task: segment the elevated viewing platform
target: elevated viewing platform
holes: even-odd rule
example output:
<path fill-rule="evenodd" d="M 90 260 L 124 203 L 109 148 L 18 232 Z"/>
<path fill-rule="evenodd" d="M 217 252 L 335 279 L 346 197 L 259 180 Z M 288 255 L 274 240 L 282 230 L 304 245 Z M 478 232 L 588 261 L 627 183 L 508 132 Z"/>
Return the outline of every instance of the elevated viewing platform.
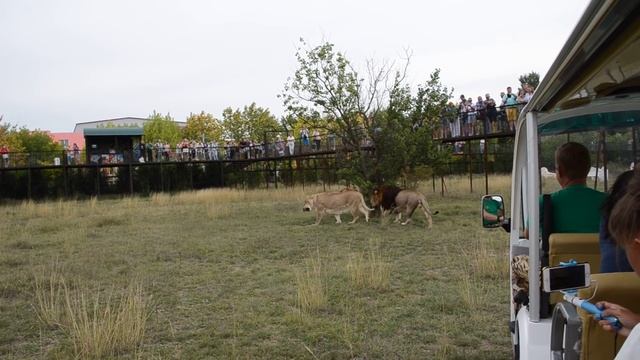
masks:
<path fill-rule="evenodd" d="M 487 109 L 466 111 L 451 111 L 447 112 L 441 116 L 438 128 L 434 131 L 433 138 L 444 143 L 449 143 L 462 142 L 485 139 L 502 138 L 509 138 L 515 136 L 515 124 L 520 112 L 525 104 L 519 104 L 517 105 L 496 107 L 488 110 Z"/>

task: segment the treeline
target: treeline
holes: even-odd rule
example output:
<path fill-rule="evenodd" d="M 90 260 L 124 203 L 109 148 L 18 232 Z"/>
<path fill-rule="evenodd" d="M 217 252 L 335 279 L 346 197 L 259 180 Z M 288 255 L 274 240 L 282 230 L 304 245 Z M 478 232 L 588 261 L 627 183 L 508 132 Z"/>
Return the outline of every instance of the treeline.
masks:
<path fill-rule="evenodd" d="M 32 153 L 57 151 L 62 150 L 62 146 L 51 139 L 47 132 L 39 130 L 32 131 L 24 127 L 18 127 L 9 123 L 2 121 L 2 117 L 0 117 L 0 148 L 5 149 L 9 152 L 23 152 Z"/>
<path fill-rule="evenodd" d="M 150 121 L 145 124 L 144 129 L 145 141 L 167 143 L 174 146 L 184 139 L 195 141 L 215 141 L 219 143 L 228 138 L 238 142 L 246 140 L 257 142 L 263 142 L 265 134 L 286 132 L 281 123 L 268 109 L 260 107 L 253 103 L 241 109 L 226 108 L 223 112 L 221 120 L 213 115 L 203 111 L 197 114 L 191 113 L 186 120 L 186 125 L 182 130 L 170 114 L 163 115 L 154 111 L 149 117 Z"/>

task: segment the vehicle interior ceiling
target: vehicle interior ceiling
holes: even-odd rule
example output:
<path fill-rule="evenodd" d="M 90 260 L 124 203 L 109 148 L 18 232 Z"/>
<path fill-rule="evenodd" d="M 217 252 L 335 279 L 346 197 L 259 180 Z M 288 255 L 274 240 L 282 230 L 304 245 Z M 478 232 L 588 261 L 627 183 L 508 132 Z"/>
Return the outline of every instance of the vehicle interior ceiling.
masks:
<path fill-rule="evenodd" d="M 611 41 L 598 48 L 591 60 L 580 63 L 580 68 L 573 77 L 573 81 L 568 81 L 544 106 L 539 118 L 539 128 L 541 136 L 558 136 L 558 141 L 543 141 L 542 146 L 558 146 L 561 139 L 577 141 L 592 139 L 592 166 L 600 171 L 600 178 L 591 179 L 590 186 L 602 190 L 606 189 L 602 176 L 602 168 L 608 166 L 606 158 L 616 158 L 610 153 L 618 150 L 611 144 L 605 144 L 613 139 L 610 135 L 608 139 L 600 134 L 602 129 L 616 129 L 627 132 L 629 142 L 633 141 L 634 155 L 638 144 L 638 133 L 637 126 L 640 124 L 640 53 L 640 22 L 633 22 L 624 26 L 619 26 L 620 30 L 609 37 Z M 607 171 L 609 187 L 613 182 L 617 174 L 627 169 L 633 159 L 629 153 L 625 168 L 608 167 Z M 617 106 L 595 106 L 604 103 L 617 103 L 626 102 L 626 112 L 618 117 L 603 112 L 621 108 Z M 542 179 L 541 186 L 544 194 L 558 190 L 555 179 Z M 554 168 L 553 159 L 541 160 L 541 165 L 549 169 Z M 573 121 L 556 121 L 559 120 L 570 120 L 561 115 L 566 113 Z M 579 50 L 585 52 L 589 42 Z M 575 58 L 584 59 L 581 53 Z M 632 134 L 632 127 L 637 128 Z M 590 115 L 596 114 L 585 120 Z"/>
<path fill-rule="evenodd" d="M 564 110 L 582 106 L 600 98 L 640 92 L 640 47 L 640 22 L 632 22 L 628 24 L 622 24 L 618 33 L 611 35 L 612 41 L 596 49 L 594 56 L 587 56 L 588 42 L 579 50 L 583 53 L 574 60 L 579 67 L 574 69 L 576 73 L 544 106 L 543 111 L 558 110 Z"/>

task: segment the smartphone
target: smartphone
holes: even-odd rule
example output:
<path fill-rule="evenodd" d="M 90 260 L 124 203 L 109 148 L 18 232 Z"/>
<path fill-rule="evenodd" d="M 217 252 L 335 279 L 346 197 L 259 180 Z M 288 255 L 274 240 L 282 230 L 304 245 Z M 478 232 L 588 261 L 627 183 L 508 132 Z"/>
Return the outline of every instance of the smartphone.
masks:
<path fill-rule="evenodd" d="M 590 284 L 590 265 L 587 263 L 578 263 L 577 265 L 565 266 L 547 267 L 543 269 L 543 291 L 548 292 L 575 289 L 588 287 Z"/>

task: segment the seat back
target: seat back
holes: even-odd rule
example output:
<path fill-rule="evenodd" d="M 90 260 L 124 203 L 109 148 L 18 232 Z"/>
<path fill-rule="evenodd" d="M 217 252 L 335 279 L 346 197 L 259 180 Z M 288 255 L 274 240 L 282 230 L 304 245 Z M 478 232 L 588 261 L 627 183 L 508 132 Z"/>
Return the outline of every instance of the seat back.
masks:
<path fill-rule="evenodd" d="M 589 262 L 592 275 L 600 272 L 600 267 L 601 257 L 599 243 L 599 234 L 595 233 L 555 233 L 550 235 L 549 242 L 549 266 L 556 266 L 563 262 L 573 259 L 579 262 Z"/>
<path fill-rule="evenodd" d="M 621 305 L 636 313 L 640 313 L 640 278 L 634 272 L 626 272 L 624 273 L 612 273 L 596 274 L 592 276 L 592 281 L 596 281 L 593 287 L 579 290 L 579 298 L 588 299 L 594 296 L 589 302 L 595 303 L 604 300 Z M 578 313 L 582 321 L 582 337 L 581 360 L 608 360 L 613 359 L 625 340 L 621 335 L 616 337 L 613 333 L 606 332 L 601 328 L 591 315 L 578 308 Z"/>

